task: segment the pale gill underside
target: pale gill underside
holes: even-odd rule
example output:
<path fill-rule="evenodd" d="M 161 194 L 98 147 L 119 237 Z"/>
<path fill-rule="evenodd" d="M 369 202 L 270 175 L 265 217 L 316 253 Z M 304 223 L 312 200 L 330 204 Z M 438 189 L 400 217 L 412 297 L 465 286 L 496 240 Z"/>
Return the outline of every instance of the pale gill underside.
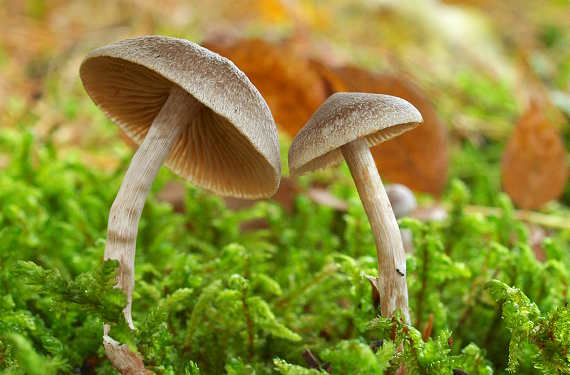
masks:
<path fill-rule="evenodd" d="M 244 135 L 227 120 L 204 105 L 199 113 L 184 129 L 179 139 L 174 145 L 165 163 L 172 171 L 196 185 L 222 195 L 250 198 L 258 198 L 266 196 L 268 191 L 274 190 L 274 172 L 271 166 Z M 81 74 L 85 87 L 94 101 L 136 144 L 140 145 L 153 121 L 167 98 L 174 83 L 145 67 L 119 59 L 107 57 L 99 57 L 85 61 L 81 68 Z"/>

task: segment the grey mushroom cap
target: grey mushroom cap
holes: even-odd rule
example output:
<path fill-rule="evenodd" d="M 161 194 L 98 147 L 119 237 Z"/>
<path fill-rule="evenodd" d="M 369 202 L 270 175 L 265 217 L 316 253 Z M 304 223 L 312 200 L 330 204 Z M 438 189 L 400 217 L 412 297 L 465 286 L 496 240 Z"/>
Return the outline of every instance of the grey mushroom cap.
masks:
<path fill-rule="evenodd" d="M 396 218 L 398 219 L 406 216 L 413 212 L 417 207 L 417 201 L 414 194 L 407 186 L 400 184 L 390 184 L 385 186 L 385 190 L 390 202 Z"/>
<path fill-rule="evenodd" d="M 281 176 L 280 150 L 276 126 L 267 104 L 250 80 L 229 60 L 194 43 L 181 39 L 159 36 L 143 36 L 114 43 L 92 51 L 83 61 L 80 68 L 80 77 L 87 92 L 94 102 L 137 144 L 141 144 L 154 119 L 167 99 L 173 85 L 177 85 L 204 105 L 196 116 L 191 120 L 175 144 L 165 163 L 171 170 L 194 184 L 219 194 L 244 198 L 261 198 L 273 195 L 278 188 Z"/>
<path fill-rule="evenodd" d="M 358 139 L 364 138 L 370 147 L 395 137 L 418 126 L 423 120 L 421 114 L 414 106 L 404 99 L 388 95 L 364 93 L 335 93 L 328 98 L 317 110 L 296 136 L 289 150 L 289 169 L 291 175 L 300 175 L 304 173 L 336 164 L 343 160 L 340 148 L 345 145 Z"/>

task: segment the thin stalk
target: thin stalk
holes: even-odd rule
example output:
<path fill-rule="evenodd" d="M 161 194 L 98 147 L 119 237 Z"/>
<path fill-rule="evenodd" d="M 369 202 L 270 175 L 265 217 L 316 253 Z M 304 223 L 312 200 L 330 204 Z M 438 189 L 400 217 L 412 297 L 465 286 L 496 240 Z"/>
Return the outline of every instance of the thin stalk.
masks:
<path fill-rule="evenodd" d="M 341 150 L 350 170 L 361 200 L 369 220 L 376 244 L 378 261 L 378 272 L 377 285 L 380 296 L 381 312 L 383 316 L 390 317 L 396 309 L 400 309 L 404 315 L 406 323 L 410 322 L 408 303 L 408 296 L 406 280 L 406 258 L 398 225 L 389 200 L 377 170 L 366 140 L 360 139 L 343 146 Z"/>
<path fill-rule="evenodd" d="M 110 210 L 104 259 L 115 259 L 120 262 L 117 287 L 122 289 L 127 298 L 127 304 L 123 311 L 126 320 L 130 328 L 134 329 L 131 313 L 132 297 L 134 286 L 134 263 L 139 220 L 150 188 L 161 166 L 169 154 L 174 144 L 189 121 L 201 107 L 200 103 L 179 88 L 174 87 L 159 113 L 154 120 L 143 142 L 137 150 L 129 166 L 117 195 Z"/>

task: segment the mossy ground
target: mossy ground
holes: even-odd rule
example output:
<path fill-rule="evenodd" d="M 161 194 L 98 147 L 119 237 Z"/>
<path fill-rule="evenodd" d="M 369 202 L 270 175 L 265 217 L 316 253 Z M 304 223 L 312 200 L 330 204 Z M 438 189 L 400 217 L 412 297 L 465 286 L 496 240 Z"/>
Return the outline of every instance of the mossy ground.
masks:
<path fill-rule="evenodd" d="M 11 151 L 12 160 L 0 177 L 1 227 L 0 365 L 5 373 L 112 372 L 109 362 L 104 359 L 101 343 L 102 321 L 114 322 L 113 335 L 141 353 L 148 368 L 160 373 L 224 373 L 310 373 L 302 354 L 307 348 L 334 373 L 372 374 L 405 362 L 411 373 L 447 373 L 458 368 L 470 374 L 502 373 L 509 367 L 520 373 L 564 373 L 568 371 L 569 324 L 567 292 L 570 255 L 568 231 L 556 231 L 542 244 L 548 261 L 539 262 L 529 244 L 527 227 L 511 217 L 513 208 L 505 195 L 496 198 L 502 214 L 488 217 L 465 213 L 462 207 L 473 199 L 465 185 L 455 179 L 444 198 L 451 206 L 449 218 L 441 222 L 424 223 L 406 218 L 400 225 L 413 231 L 415 251 L 408 258 L 408 280 L 413 328 L 402 325 L 400 321 L 379 319 L 369 282 L 362 275 L 376 273 L 375 247 L 368 224 L 345 165 L 336 172 L 319 178 L 331 181 L 330 190 L 349 204 L 347 213 L 314 203 L 302 193 L 297 196 L 291 213 L 275 202 L 261 202 L 240 211 L 227 210 L 223 200 L 187 185 L 183 213 L 174 212 L 169 204 L 157 201 L 155 193 L 174 177 L 165 170 L 161 172 L 143 214 L 137 246 L 134 316 L 138 329 L 132 335 L 121 320 L 122 295 L 113 289 L 114 263 L 102 262 L 107 211 L 121 180 L 121 173 L 99 172 L 67 157 L 62 159 L 48 142 L 39 142 L 32 133 L 22 128 L 0 132 L 0 148 Z M 263 229 L 243 230 L 243 223 L 263 219 Z M 428 342 L 423 342 L 421 332 L 431 319 L 434 326 Z M 404 355 L 395 354 L 401 339 L 404 343 Z M 308 185 L 311 177 L 302 180 L 301 185 Z"/>

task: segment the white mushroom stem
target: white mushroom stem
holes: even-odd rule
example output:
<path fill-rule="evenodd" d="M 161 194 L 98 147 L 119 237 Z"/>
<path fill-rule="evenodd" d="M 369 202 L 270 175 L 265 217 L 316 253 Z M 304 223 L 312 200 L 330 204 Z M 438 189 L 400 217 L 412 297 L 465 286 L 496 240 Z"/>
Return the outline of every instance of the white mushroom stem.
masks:
<path fill-rule="evenodd" d="M 161 166 L 169 154 L 174 144 L 191 118 L 199 111 L 202 105 L 198 101 L 178 87 L 172 87 L 168 98 L 153 122 L 143 142 L 137 150 L 129 166 L 117 195 L 110 210 L 104 259 L 115 259 L 120 262 L 117 287 L 121 287 L 127 298 L 127 304 L 123 311 L 126 320 L 130 328 L 134 329 L 131 313 L 132 297 L 134 286 L 134 265 L 137 233 L 140 217 L 150 188 Z"/>
<path fill-rule="evenodd" d="M 409 323 L 408 297 L 406 279 L 406 259 L 399 228 L 390 203 L 367 143 L 365 139 L 360 139 L 343 146 L 341 150 L 350 170 L 361 200 L 369 220 L 376 243 L 378 262 L 378 276 L 376 283 L 380 296 L 381 312 L 383 316 L 390 317 L 396 309 L 400 309 Z"/>

